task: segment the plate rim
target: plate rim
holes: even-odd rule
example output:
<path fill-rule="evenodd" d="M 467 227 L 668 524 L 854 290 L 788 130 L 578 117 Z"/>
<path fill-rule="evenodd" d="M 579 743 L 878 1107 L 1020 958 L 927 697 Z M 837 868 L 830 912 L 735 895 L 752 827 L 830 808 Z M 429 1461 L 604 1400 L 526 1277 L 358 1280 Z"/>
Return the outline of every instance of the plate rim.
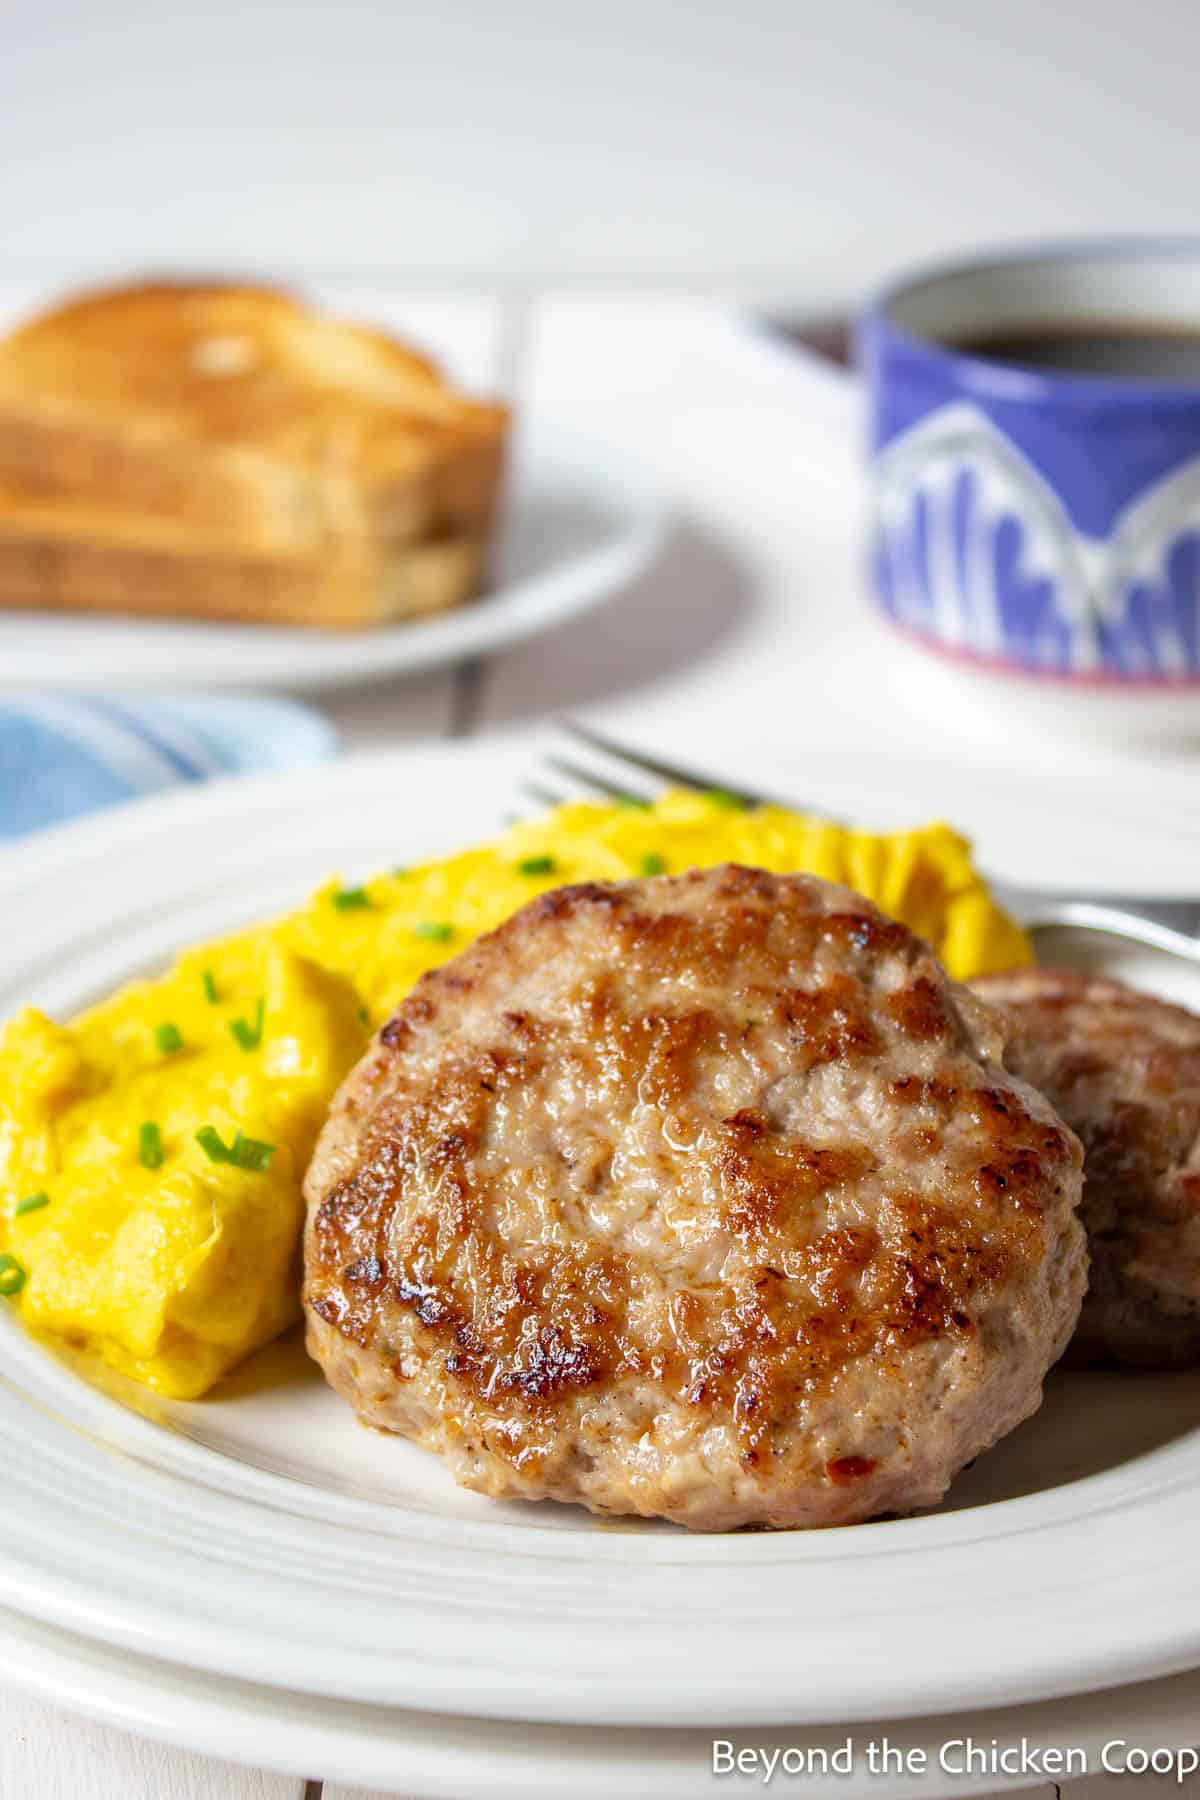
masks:
<path fill-rule="evenodd" d="M 692 1800 L 704 1778 L 703 1748 L 721 1728 L 697 1728 L 685 1733 L 651 1727 L 642 1732 L 528 1724 L 357 1707 L 256 1683 L 239 1683 L 107 1648 L 0 1609 L 0 1680 L 34 1699 L 188 1751 L 296 1776 L 375 1786 L 392 1791 L 398 1753 L 405 1758 L 406 1784 L 437 1800 L 558 1800 L 567 1788 L 581 1800 L 605 1800 L 636 1773 L 640 1800 Z M 1078 1744 L 1091 1751 L 1115 1730 L 1137 1735 L 1136 1742 L 1184 1748 L 1192 1746 L 1200 1676 L 1194 1673 L 1022 1708 L 1018 1718 L 1007 1708 L 872 1722 L 873 1730 L 904 1748 L 919 1743 L 931 1747 L 954 1736 L 1013 1741 L 1025 1734 L 1041 1745 Z M 923 1794 L 934 1800 L 1029 1789 L 1026 1775 L 944 1775 L 935 1767 L 915 1782 L 882 1775 L 837 1781 L 840 1794 L 896 1800 Z M 844 1739 L 843 1727 L 783 1727 L 789 1743 L 812 1744 Z M 676 1760 L 674 1752 L 694 1749 L 698 1760 Z M 662 1751 L 649 1766 L 638 1753 Z"/>

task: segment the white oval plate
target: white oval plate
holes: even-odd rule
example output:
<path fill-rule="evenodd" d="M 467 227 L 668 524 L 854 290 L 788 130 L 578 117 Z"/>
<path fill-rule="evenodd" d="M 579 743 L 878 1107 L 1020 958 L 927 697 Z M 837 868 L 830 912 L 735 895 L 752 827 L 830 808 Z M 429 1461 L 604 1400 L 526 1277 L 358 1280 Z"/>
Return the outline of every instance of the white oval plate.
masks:
<path fill-rule="evenodd" d="M 439 1463 L 408 1444 L 361 1431 L 291 1344 L 273 1348 L 211 1401 L 175 1406 L 49 1354 L 0 1317 L 0 1426 L 11 1449 L 0 1494 L 0 1603 L 43 1621 L 153 1658 L 340 1700 L 503 1719 L 660 1726 L 864 1720 L 1024 1702 L 1182 1670 L 1200 1664 L 1200 1572 L 1193 1551 L 1200 1458 L 1200 1376 L 1055 1375 L 1044 1411 L 963 1475 L 944 1507 L 929 1516 L 822 1533 L 699 1537 L 634 1521 L 599 1521 L 576 1509 L 499 1504 L 455 1489 Z M 442 851 L 498 828 L 530 749 L 498 740 L 352 760 L 332 769 L 160 798 L 51 833 L 13 856 L 0 877 L 0 1016 L 27 999 L 64 1013 L 157 963 L 182 942 L 284 905 L 333 868 L 348 875 Z M 941 779 L 937 809 L 976 831 L 992 864 L 1016 875 L 1041 834 L 1072 842 L 1081 879 L 1138 867 L 1140 886 L 1175 885 L 1195 859 L 1194 832 L 1167 829 L 1144 801 L 1137 821 L 1108 816 L 1090 828 L 1057 817 L 1019 788 L 987 793 L 952 772 Z M 928 811 L 922 778 L 887 789 L 874 766 L 842 764 L 812 793 L 812 769 L 788 771 L 784 751 L 773 758 L 773 786 L 883 824 Z M 1113 966 L 1200 1004 L 1200 968 L 1126 954 Z"/>
<path fill-rule="evenodd" d="M 459 658 L 498 651 L 583 613 L 635 579 L 655 555 L 665 528 L 665 511 L 650 480 L 614 452 L 530 416 L 516 430 L 507 499 L 489 589 L 478 600 L 438 616 L 360 632 L 294 629 L 185 620 L 0 611 L 0 688 L 177 687 L 184 671 L 188 686 L 321 688 L 424 670 Z"/>

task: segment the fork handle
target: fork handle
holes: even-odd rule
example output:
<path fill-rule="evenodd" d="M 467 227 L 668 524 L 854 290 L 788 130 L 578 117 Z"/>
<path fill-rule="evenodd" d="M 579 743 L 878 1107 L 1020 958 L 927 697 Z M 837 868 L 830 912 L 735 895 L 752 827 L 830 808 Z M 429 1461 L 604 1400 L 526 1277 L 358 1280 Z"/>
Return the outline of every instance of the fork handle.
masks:
<path fill-rule="evenodd" d="M 998 896 L 1027 928 L 1058 925 L 1078 927 L 1118 936 L 1200 960 L 1200 900 L 1159 898 L 1109 893 L 1095 895 L 1049 890 L 1006 889 L 1002 886 L 997 889 Z"/>

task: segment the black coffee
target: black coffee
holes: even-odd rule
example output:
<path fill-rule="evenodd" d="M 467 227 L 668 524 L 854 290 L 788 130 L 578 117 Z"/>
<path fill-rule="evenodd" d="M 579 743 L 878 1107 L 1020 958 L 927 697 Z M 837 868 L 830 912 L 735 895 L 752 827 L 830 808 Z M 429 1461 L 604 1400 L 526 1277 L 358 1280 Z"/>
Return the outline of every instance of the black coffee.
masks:
<path fill-rule="evenodd" d="M 1034 325 L 982 333 L 954 342 L 954 348 L 978 357 L 1032 368 L 1143 380 L 1200 384 L 1200 324 L 1195 328 L 1116 322 L 1074 325 L 1069 323 Z"/>

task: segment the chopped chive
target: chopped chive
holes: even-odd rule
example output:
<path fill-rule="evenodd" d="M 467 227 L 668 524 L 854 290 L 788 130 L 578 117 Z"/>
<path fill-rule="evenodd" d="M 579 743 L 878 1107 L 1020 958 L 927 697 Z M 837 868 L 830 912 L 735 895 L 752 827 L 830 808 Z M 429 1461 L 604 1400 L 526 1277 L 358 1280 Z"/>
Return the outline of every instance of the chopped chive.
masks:
<path fill-rule="evenodd" d="M 143 1167 L 149 1170 L 159 1169 L 164 1159 L 164 1151 L 160 1128 L 155 1121 L 144 1121 L 139 1128 L 139 1158 Z"/>
<path fill-rule="evenodd" d="M 232 1160 L 229 1150 L 215 1129 L 210 1125 L 206 1125 L 195 1133 L 195 1139 L 212 1161 L 226 1163 Z"/>
<path fill-rule="evenodd" d="M 27 1280 L 27 1271 L 17 1258 L 9 1253 L 0 1254 L 0 1296 L 13 1297 L 20 1293 Z"/>
<path fill-rule="evenodd" d="M 49 1194 L 44 1191 L 39 1191 L 26 1197 L 18 1202 L 14 1209 L 14 1217 L 20 1217 L 38 1211 L 49 1204 Z"/>
<path fill-rule="evenodd" d="M 642 856 L 640 865 L 641 873 L 645 876 L 656 876 L 664 873 L 666 866 L 663 856 L 656 852 L 649 852 Z"/>
<path fill-rule="evenodd" d="M 240 1168 L 256 1172 L 266 1172 L 275 1151 L 275 1146 L 266 1142 L 246 1137 L 239 1128 L 230 1149 L 230 1157 L 234 1164 Z"/>
<path fill-rule="evenodd" d="M 219 998 L 216 981 L 210 968 L 203 971 L 202 980 L 204 991 L 209 1004 L 217 1004 Z"/>
<path fill-rule="evenodd" d="M 364 1005 L 358 1008 L 358 1022 L 365 1028 L 369 1026 L 370 1022 L 370 1015 L 367 1007 Z"/>
<path fill-rule="evenodd" d="M 359 887 L 337 890 L 332 895 L 332 903 L 337 910 L 344 911 L 366 909 L 372 905 L 366 887 Z"/>
<path fill-rule="evenodd" d="M 163 1022 L 156 1026 L 154 1035 L 156 1044 L 159 1050 L 166 1054 L 170 1054 L 178 1051 L 182 1048 L 183 1042 L 182 1035 L 178 1027 L 173 1022 Z"/>
<path fill-rule="evenodd" d="M 517 866 L 520 873 L 527 876 L 538 876 L 555 872 L 556 864 L 554 857 L 550 855 L 538 855 L 523 859 Z"/>
<path fill-rule="evenodd" d="M 413 932 L 416 937 L 434 942 L 447 942 L 454 936 L 455 926 L 449 921 L 420 921 L 413 928 Z"/>
<path fill-rule="evenodd" d="M 261 1043 L 265 1012 L 265 998 L 260 996 L 256 1004 L 255 1021 L 252 1026 L 242 1017 L 229 1022 L 229 1028 L 235 1039 L 242 1049 L 248 1052 L 258 1048 Z"/>
<path fill-rule="evenodd" d="M 238 1129 L 231 1145 L 226 1145 L 214 1127 L 208 1124 L 195 1133 L 195 1139 L 213 1162 L 229 1164 L 254 1172 L 264 1172 L 268 1167 L 276 1147 L 265 1142 L 247 1137 Z"/>
<path fill-rule="evenodd" d="M 703 797 L 713 805 L 728 810 L 744 811 L 750 809 L 750 803 L 741 796 L 728 790 L 717 787 L 706 791 Z"/>
<path fill-rule="evenodd" d="M 620 793 L 616 798 L 616 804 L 624 809 L 649 810 L 651 806 L 651 801 L 632 793 Z"/>

